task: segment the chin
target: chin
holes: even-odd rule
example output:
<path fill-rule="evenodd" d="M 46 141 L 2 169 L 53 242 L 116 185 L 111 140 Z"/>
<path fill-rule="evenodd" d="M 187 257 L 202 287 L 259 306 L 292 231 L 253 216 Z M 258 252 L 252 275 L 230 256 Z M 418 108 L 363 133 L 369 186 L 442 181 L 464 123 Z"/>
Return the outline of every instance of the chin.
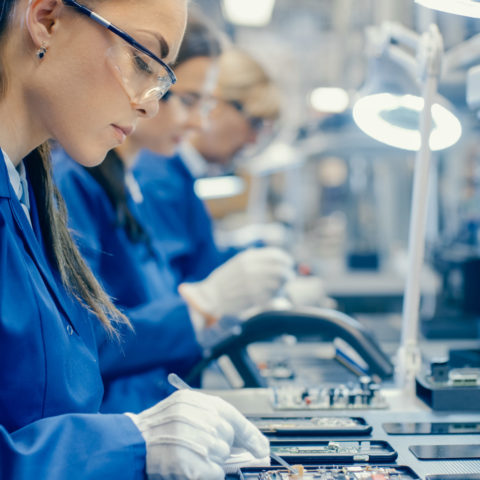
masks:
<path fill-rule="evenodd" d="M 97 151 L 98 152 L 85 152 L 83 155 L 73 156 L 72 157 L 76 162 L 85 167 L 93 167 L 97 166 L 102 163 L 105 157 L 109 150 L 102 150 L 101 152 Z"/>

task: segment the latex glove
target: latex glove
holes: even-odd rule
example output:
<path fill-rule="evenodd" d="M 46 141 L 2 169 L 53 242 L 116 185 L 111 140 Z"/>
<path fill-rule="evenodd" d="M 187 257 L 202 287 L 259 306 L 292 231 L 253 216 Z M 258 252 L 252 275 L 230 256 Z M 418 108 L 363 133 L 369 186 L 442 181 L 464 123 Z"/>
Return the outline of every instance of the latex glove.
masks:
<path fill-rule="evenodd" d="M 294 262 L 291 256 L 281 249 L 274 247 L 251 248 L 238 254 L 217 268 L 203 281 L 191 283 L 184 283 L 179 286 L 179 291 L 189 305 L 204 315 L 207 320 L 207 326 L 212 325 L 219 318 L 226 315 L 237 315 L 248 308 L 266 303 L 277 293 L 288 279 L 294 276 L 293 268 Z"/>
<path fill-rule="evenodd" d="M 223 480 L 225 475 L 224 466 L 231 455 L 233 449 L 246 449 L 256 458 L 266 457 L 269 453 L 269 443 L 256 427 L 231 405 L 219 398 L 190 390 L 182 390 L 174 393 L 165 400 L 137 415 L 128 413 L 144 437 L 146 444 L 146 472 L 149 479 L 162 480 L 188 479 L 193 480 Z"/>
<path fill-rule="evenodd" d="M 337 304 L 335 300 L 327 296 L 324 284 L 321 278 L 314 276 L 297 276 L 287 282 L 283 290 L 284 295 L 291 303 L 293 307 L 308 306 L 312 306 L 326 308 L 335 308 Z"/>

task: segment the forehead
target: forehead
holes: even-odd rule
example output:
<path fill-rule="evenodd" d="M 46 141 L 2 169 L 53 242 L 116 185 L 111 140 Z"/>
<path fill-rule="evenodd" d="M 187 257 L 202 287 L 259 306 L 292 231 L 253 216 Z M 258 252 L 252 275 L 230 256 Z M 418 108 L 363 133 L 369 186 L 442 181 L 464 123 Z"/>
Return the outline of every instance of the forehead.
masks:
<path fill-rule="evenodd" d="M 212 69 L 214 66 L 214 60 L 207 57 L 196 57 L 186 61 L 174 68 L 177 78 L 177 82 L 173 87 L 183 90 L 196 91 L 202 90 L 205 88 L 211 74 Z"/>
<path fill-rule="evenodd" d="M 160 39 L 163 38 L 168 46 L 169 54 L 163 59 L 168 62 L 172 62 L 176 57 L 184 33 L 187 11 L 187 0 L 112 0 L 107 1 L 91 2 L 91 8 L 111 22 L 131 35 L 139 41 L 148 41 L 148 47 L 153 48 L 155 53 L 161 54 L 161 47 Z"/>

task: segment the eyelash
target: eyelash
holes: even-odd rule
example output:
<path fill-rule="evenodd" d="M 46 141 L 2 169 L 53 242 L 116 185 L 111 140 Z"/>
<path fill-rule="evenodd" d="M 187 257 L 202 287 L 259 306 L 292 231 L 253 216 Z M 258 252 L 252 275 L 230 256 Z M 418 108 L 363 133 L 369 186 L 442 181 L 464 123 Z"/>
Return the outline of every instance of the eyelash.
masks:
<path fill-rule="evenodd" d="M 133 55 L 135 66 L 137 69 L 141 71 L 150 75 L 154 73 L 148 64 L 148 63 L 144 61 L 138 53 L 134 52 Z"/>

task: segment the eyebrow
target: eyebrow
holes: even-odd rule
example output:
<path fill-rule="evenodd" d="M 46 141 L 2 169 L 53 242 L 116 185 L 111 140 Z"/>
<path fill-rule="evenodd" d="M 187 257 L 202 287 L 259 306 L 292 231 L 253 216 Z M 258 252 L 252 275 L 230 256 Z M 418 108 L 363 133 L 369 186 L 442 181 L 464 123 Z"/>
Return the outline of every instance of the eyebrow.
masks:
<path fill-rule="evenodd" d="M 164 37 L 160 34 L 159 34 L 158 38 L 160 46 L 160 52 L 161 58 L 166 58 L 169 54 L 170 50 L 169 46 Z"/>

